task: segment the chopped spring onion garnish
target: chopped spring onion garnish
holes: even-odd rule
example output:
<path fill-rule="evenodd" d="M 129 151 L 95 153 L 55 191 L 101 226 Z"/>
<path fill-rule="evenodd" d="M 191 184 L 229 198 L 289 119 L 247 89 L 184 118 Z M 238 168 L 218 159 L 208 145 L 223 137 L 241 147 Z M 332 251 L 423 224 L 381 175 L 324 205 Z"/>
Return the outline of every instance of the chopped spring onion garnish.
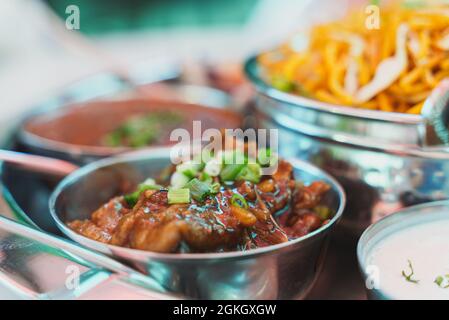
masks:
<path fill-rule="evenodd" d="M 158 112 L 156 111 L 147 114 L 132 116 L 126 120 L 117 128 L 103 137 L 103 144 L 113 147 L 123 146 L 140 147 L 151 144 L 157 141 L 165 127 L 170 126 L 176 126 L 182 123 L 184 118 L 183 115 L 176 112 L 168 111 L 162 111 Z"/>
<path fill-rule="evenodd" d="M 245 209 L 249 207 L 248 206 L 247 202 L 242 195 L 235 193 L 231 198 L 231 205 L 240 207 Z"/>
<path fill-rule="evenodd" d="M 273 165 L 274 164 L 278 161 L 278 157 L 276 153 L 272 152 L 271 149 L 267 148 L 262 148 L 258 150 L 258 152 L 257 159 L 259 164 L 264 167 Z"/>
<path fill-rule="evenodd" d="M 155 185 L 148 184 L 144 183 L 143 183 L 138 186 L 138 187 L 136 191 L 130 194 L 124 196 L 124 200 L 126 201 L 128 205 L 132 207 L 136 204 L 141 193 L 146 191 L 147 190 L 158 190 L 162 188 L 161 186 L 155 184 Z"/>
<path fill-rule="evenodd" d="M 216 182 L 210 185 L 210 192 L 211 194 L 215 194 L 219 192 L 221 187 L 220 183 Z"/>
<path fill-rule="evenodd" d="M 213 177 L 217 176 L 219 175 L 222 168 L 222 164 L 220 160 L 218 159 L 213 159 L 206 163 L 204 170 L 204 172 Z"/>
<path fill-rule="evenodd" d="M 168 192 L 168 203 L 171 204 L 177 204 L 190 203 L 190 190 L 186 188 L 181 188 L 183 189 L 170 189 Z"/>
<path fill-rule="evenodd" d="M 449 288 L 449 274 L 447 274 L 443 276 L 439 276 L 435 279 L 434 283 L 435 283 L 441 288 Z"/>
<path fill-rule="evenodd" d="M 197 163 L 202 163 L 203 165 L 210 161 L 214 158 L 214 151 L 209 148 L 205 148 L 199 153 L 194 155 L 193 157 L 193 161 L 194 161 Z"/>
<path fill-rule="evenodd" d="M 191 196 L 194 200 L 198 201 L 202 201 L 204 200 L 206 196 L 210 194 L 210 184 L 206 182 L 203 182 L 196 178 L 195 178 L 191 180 L 185 185 L 185 188 L 189 188 Z"/>
<path fill-rule="evenodd" d="M 201 164 L 197 164 L 192 161 L 188 161 L 180 164 L 176 166 L 176 171 L 183 174 L 189 178 L 194 178 L 198 172 L 202 169 L 202 165 Z"/>
<path fill-rule="evenodd" d="M 229 165 L 225 165 L 220 174 L 220 177 L 222 181 L 234 181 L 237 176 L 240 172 L 245 166 L 245 164 L 227 164 Z"/>
<path fill-rule="evenodd" d="M 260 165 L 256 163 L 250 163 L 245 166 L 239 173 L 236 177 L 236 180 L 242 180 L 249 181 L 254 183 L 258 183 L 260 181 L 261 175 L 262 174 Z"/>
<path fill-rule="evenodd" d="M 178 189 L 182 188 L 189 182 L 190 178 L 185 175 L 184 174 L 177 171 L 173 173 L 170 180 L 170 184 L 173 189 Z"/>
<path fill-rule="evenodd" d="M 213 180 L 211 176 L 205 172 L 202 172 L 199 177 L 199 180 L 203 182 L 212 183 Z"/>
<path fill-rule="evenodd" d="M 155 180 L 152 178 L 148 178 L 141 184 L 144 185 L 157 185 Z"/>
<path fill-rule="evenodd" d="M 277 89 L 281 91 L 288 92 L 290 92 L 294 90 L 296 86 L 295 83 L 292 82 L 285 78 L 281 76 L 277 76 L 272 79 L 272 86 Z"/>
<path fill-rule="evenodd" d="M 239 151 L 235 150 L 223 150 L 225 151 L 221 151 L 217 152 L 217 156 L 216 158 L 226 165 L 233 164 L 242 164 L 247 162 L 247 156 L 243 153 Z"/>
<path fill-rule="evenodd" d="M 412 278 L 414 274 L 414 270 L 412 264 L 410 260 L 406 260 L 408 261 L 408 266 L 410 270 L 409 274 L 405 274 L 407 273 L 403 270 L 402 271 L 402 275 L 405 279 L 406 281 L 417 284 L 420 281 L 418 280 L 412 279 Z"/>

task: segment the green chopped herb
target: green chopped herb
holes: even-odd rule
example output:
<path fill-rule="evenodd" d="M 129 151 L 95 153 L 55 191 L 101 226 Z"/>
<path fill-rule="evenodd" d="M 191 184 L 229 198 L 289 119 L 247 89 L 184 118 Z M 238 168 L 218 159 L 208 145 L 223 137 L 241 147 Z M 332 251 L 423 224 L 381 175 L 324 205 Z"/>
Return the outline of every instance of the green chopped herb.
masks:
<path fill-rule="evenodd" d="M 202 170 L 202 164 L 197 164 L 192 161 L 188 161 L 180 164 L 176 166 L 176 171 L 181 173 L 190 178 L 191 179 L 197 176 L 198 172 Z"/>
<path fill-rule="evenodd" d="M 133 116 L 126 120 L 117 128 L 103 137 L 102 142 L 105 146 L 116 147 L 124 146 L 135 147 L 142 147 L 154 143 L 161 135 L 162 130 L 168 126 L 173 126 L 178 125 L 183 122 L 183 117 L 178 113 L 171 111 L 159 111 L 157 112 L 153 112 L 143 115 Z"/>
<path fill-rule="evenodd" d="M 408 266 L 410 270 L 410 274 L 409 272 L 408 276 L 404 270 L 402 270 L 402 275 L 406 280 L 406 281 L 417 284 L 420 281 L 412 278 L 414 274 L 414 270 L 412 264 L 410 260 L 406 260 L 408 261 Z"/>
<path fill-rule="evenodd" d="M 168 203 L 171 204 L 177 204 L 190 203 L 190 190 L 186 188 L 181 188 L 183 189 L 170 189 L 168 192 Z"/>
<path fill-rule="evenodd" d="M 231 198 L 231 205 L 240 207 L 245 209 L 249 207 L 248 206 L 247 202 L 243 196 L 239 194 L 235 193 Z"/>
<path fill-rule="evenodd" d="M 238 180 L 251 181 L 249 182 L 257 183 L 260 181 L 261 175 L 261 168 L 259 164 L 255 163 L 251 164 L 247 164 L 238 174 L 235 179 Z"/>
<path fill-rule="evenodd" d="M 277 76 L 272 78 L 272 86 L 277 89 L 281 91 L 287 92 L 291 92 L 295 90 L 295 84 L 292 82 L 281 76 Z"/>
<path fill-rule="evenodd" d="M 212 183 L 213 180 L 211 176 L 205 172 L 202 172 L 199 178 L 202 182 Z"/>
<path fill-rule="evenodd" d="M 267 167 L 272 165 L 275 164 L 278 160 L 278 158 L 276 154 L 274 153 L 272 153 L 271 149 L 267 148 L 262 148 L 258 150 L 257 159 L 258 163 L 263 167 Z"/>
<path fill-rule="evenodd" d="M 204 200 L 210 193 L 210 184 L 206 182 L 203 182 L 196 178 L 195 178 L 191 180 L 185 185 L 185 188 L 189 188 L 191 196 L 194 200 L 199 201 L 204 201 Z"/>
<path fill-rule="evenodd" d="M 222 181 L 234 181 L 237 176 L 240 172 L 245 166 L 245 164 L 229 164 L 225 165 L 220 173 L 220 177 Z"/>
<path fill-rule="evenodd" d="M 244 164 L 248 163 L 248 158 L 247 154 L 244 153 L 239 150 L 226 150 L 222 152 L 222 162 L 224 165 L 233 164 Z"/>
<path fill-rule="evenodd" d="M 436 283 L 440 288 L 442 284 L 444 280 L 445 279 L 441 276 L 438 276 L 435 280 L 434 283 Z"/>
<path fill-rule="evenodd" d="M 441 276 L 442 275 L 435 277 L 437 278 L 433 281 L 441 288 L 449 288 L 449 274 L 445 274 L 447 275 Z"/>
<path fill-rule="evenodd" d="M 143 183 L 139 185 L 136 191 L 130 194 L 124 196 L 124 198 L 127 203 L 130 207 L 134 207 L 137 202 L 139 197 L 141 193 L 147 190 L 158 190 L 162 188 L 161 186 L 157 185 L 152 185 Z"/>
<path fill-rule="evenodd" d="M 213 194 L 217 194 L 220 190 L 221 186 L 220 183 L 216 182 L 210 185 L 210 193 Z"/>

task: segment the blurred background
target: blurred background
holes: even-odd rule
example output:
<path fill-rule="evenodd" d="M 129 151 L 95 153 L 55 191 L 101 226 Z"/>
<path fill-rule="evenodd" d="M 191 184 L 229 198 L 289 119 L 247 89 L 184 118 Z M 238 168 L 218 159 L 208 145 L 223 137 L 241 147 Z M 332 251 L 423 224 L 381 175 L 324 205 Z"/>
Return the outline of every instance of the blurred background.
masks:
<path fill-rule="evenodd" d="M 204 83 L 204 70 L 210 68 L 238 82 L 243 77 L 240 72 L 242 63 L 247 56 L 280 42 L 289 34 L 316 19 L 322 20 L 344 11 L 346 1 L 339 1 L 338 6 L 327 0 L 315 1 L 315 10 L 309 10 L 312 0 L 170 0 L 166 1 L 158 0 L 103 1 L 79 0 L 1 0 L 0 5 L 0 85 L 1 95 L 0 134 L 2 138 L 20 114 L 37 102 L 55 94 L 65 86 L 88 75 L 105 70 L 127 74 L 133 77 L 150 76 L 154 68 L 173 63 L 182 64 L 189 82 Z M 79 30 L 71 30 L 66 27 L 66 20 L 72 24 L 73 4 L 79 9 Z M 324 5 L 334 7 L 326 10 L 319 9 Z"/>

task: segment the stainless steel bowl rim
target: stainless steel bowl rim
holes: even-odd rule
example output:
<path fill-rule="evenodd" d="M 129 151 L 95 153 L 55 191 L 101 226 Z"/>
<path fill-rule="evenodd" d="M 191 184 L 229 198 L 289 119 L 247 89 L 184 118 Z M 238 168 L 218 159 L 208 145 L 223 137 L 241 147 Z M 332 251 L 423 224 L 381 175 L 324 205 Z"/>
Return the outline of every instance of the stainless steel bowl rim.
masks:
<path fill-rule="evenodd" d="M 281 103 L 295 107 L 313 110 L 321 113 L 354 118 L 368 120 L 375 122 L 382 122 L 400 125 L 412 125 L 419 128 L 423 124 L 423 120 L 421 116 L 417 115 L 361 109 L 342 105 L 336 105 L 327 103 L 297 95 L 287 93 L 276 89 L 268 84 L 259 76 L 255 70 L 257 66 L 257 56 L 253 56 L 248 59 L 245 64 L 245 73 L 255 87 L 259 94 Z M 428 158 L 444 160 L 449 160 L 449 149 L 442 147 L 429 147 L 423 148 L 418 145 L 414 145 L 397 143 L 386 143 L 370 137 L 358 137 L 347 133 L 334 131 L 329 128 L 321 126 L 319 127 L 304 123 L 278 110 L 266 110 L 266 108 L 261 111 L 281 126 L 293 131 L 297 132 L 320 139 L 326 140 L 345 145 L 354 146 L 361 149 L 378 151 L 384 153 L 408 156 L 422 158 Z"/>
<path fill-rule="evenodd" d="M 309 125 L 301 123 L 300 122 L 285 115 L 272 111 L 269 115 L 274 122 L 283 127 L 289 130 L 319 139 L 333 142 L 344 145 L 354 146 L 361 149 L 381 152 L 389 154 L 409 156 L 419 158 L 443 160 L 449 160 L 449 147 L 430 147 L 422 148 L 414 146 L 398 144 L 384 143 L 379 141 L 371 142 L 374 139 L 364 138 L 359 138 L 353 136 L 349 137 L 345 134 L 334 133 L 330 133 L 330 130 L 324 127 L 311 129 Z M 280 117 L 283 121 L 278 121 Z M 366 143 L 368 139 L 371 143 Z"/>
<path fill-rule="evenodd" d="M 160 260 L 217 260 L 235 258 L 251 258 L 257 255 L 267 254 L 279 249 L 287 248 L 321 234 L 325 231 L 333 226 L 340 218 L 343 212 L 346 202 L 346 196 L 344 191 L 340 184 L 332 177 L 313 165 L 298 159 L 285 159 L 296 167 L 309 173 L 313 173 L 323 177 L 329 181 L 336 190 L 340 202 L 338 209 L 330 221 L 318 229 L 302 237 L 280 244 L 244 251 L 236 251 L 220 253 L 159 253 L 133 249 L 101 243 L 78 234 L 67 227 L 65 223 L 60 220 L 55 210 L 55 206 L 58 196 L 66 186 L 71 184 L 81 177 L 99 168 L 119 163 L 125 160 L 139 160 L 147 158 L 150 154 L 161 157 L 168 156 L 170 148 L 163 147 L 150 150 L 140 150 L 111 157 L 99 160 L 82 167 L 62 180 L 57 186 L 51 195 L 49 202 L 50 212 L 59 229 L 70 238 L 75 239 L 81 237 L 83 241 L 103 252 L 107 251 L 111 252 L 119 250 L 128 254 L 141 260 L 154 258 Z"/>
<path fill-rule="evenodd" d="M 369 276 L 366 272 L 366 262 L 363 258 L 363 244 L 376 227 L 380 224 L 382 224 L 389 220 L 396 219 L 407 216 L 412 213 L 419 214 L 423 214 L 421 211 L 434 208 L 442 205 L 447 206 L 449 205 L 449 200 L 441 200 L 422 204 L 416 205 L 402 209 L 390 215 L 384 217 L 372 224 L 363 232 L 358 241 L 356 250 L 357 254 L 357 258 L 360 270 L 365 279 Z M 392 300 L 392 298 L 387 295 L 383 292 L 380 292 L 384 299 Z"/>
<path fill-rule="evenodd" d="M 116 153 L 125 152 L 133 149 L 126 147 L 114 147 L 92 146 L 77 146 L 76 144 L 72 144 L 58 141 L 42 137 L 36 134 L 27 131 L 23 129 L 19 131 L 19 139 L 25 143 L 39 148 L 45 150 L 49 152 L 54 151 L 63 153 L 67 153 L 73 155 L 99 157 L 103 157 L 115 154 Z M 147 147 L 151 149 L 151 146 Z"/>

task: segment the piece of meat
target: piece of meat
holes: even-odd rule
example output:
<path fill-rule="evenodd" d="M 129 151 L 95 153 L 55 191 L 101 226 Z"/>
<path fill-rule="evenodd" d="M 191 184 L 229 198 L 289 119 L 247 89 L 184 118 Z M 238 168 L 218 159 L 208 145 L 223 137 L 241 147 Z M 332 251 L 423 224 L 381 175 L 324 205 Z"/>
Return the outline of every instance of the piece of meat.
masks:
<path fill-rule="evenodd" d="M 288 236 L 280 226 L 273 216 L 280 211 L 288 207 L 291 200 L 291 182 L 293 175 L 293 169 L 291 165 L 284 161 L 279 161 L 277 170 L 271 178 L 264 180 L 257 184 L 256 189 L 256 195 L 257 199 L 251 210 L 258 218 L 258 221 L 254 227 L 254 233 L 253 240 L 257 247 L 262 247 L 270 245 L 282 243 L 288 241 Z"/>
<path fill-rule="evenodd" d="M 135 212 L 137 211 L 133 211 L 123 216 L 120 220 L 113 234 L 111 239 L 110 244 L 120 246 L 129 246 L 129 238 L 130 234 L 134 227 L 135 222 L 140 218 L 144 216 L 144 213 L 140 211 Z"/>
<path fill-rule="evenodd" d="M 285 215 L 281 218 L 281 222 L 284 227 L 284 229 L 290 238 L 295 238 L 303 236 L 317 229 L 322 226 L 324 222 L 312 209 L 319 205 L 323 197 L 330 188 L 330 187 L 327 183 L 320 181 L 311 183 L 309 186 L 298 186 L 293 196 L 293 207 L 289 214 Z"/>
<path fill-rule="evenodd" d="M 124 202 L 123 197 L 117 197 L 112 199 L 107 203 L 98 209 L 92 214 L 91 221 L 98 227 L 104 230 L 109 233 L 112 233 L 115 229 L 121 217 L 130 211 L 124 206 Z"/>
<path fill-rule="evenodd" d="M 94 212 L 91 217 L 91 220 L 76 220 L 67 224 L 71 229 L 89 238 L 103 242 L 109 242 L 115 229 L 123 215 L 128 214 L 129 209 L 125 207 L 123 197 L 117 197 L 112 199 Z"/>
<path fill-rule="evenodd" d="M 295 238 L 303 236 L 319 228 L 323 225 L 323 221 L 313 212 L 306 212 L 301 214 L 291 226 L 284 227 L 284 229 L 290 238 Z"/>
<path fill-rule="evenodd" d="M 69 227 L 76 232 L 86 237 L 100 242 L 107 243 L 111 240 L 111 234 L 99 227 L 95 225 L 92 221 L 88 220 L 76 220 L 67 224 Z"/>
<path fill-rule="evenodd" d="M 311 209 L 317 206 L 320 202 L 323 195 L 328 191 L 329 191 L 330 187 L 327 183 L 321 181 L 317 181 L 312 183 L 308 186 L 303 186 L 299 187 L 295 196 L 294 203 L 294 210 L 300 211 L 304 209 Z"/>
<path fill-rule="evenodd" d="M 142 194 L 132 212 L 121 219 L 111 240 L 111 244 L 126 246 L 133 248 L 158 252 L 175 252 L 183 242 L 194 252 L 221 250 L 237 247 L 244 226 L 240 226 L 236 218 L 232 216 L 227 202 L 223 200 L 220 194 L 200 206 L 195 204 L 183 205 L 168 205 L 166 196 L 162 195 L 164 191 Z"/>
<path fill-rule="evenodd" d="M 187 228 L 184 229 L 183 238 L 187 245 L 196 252 L 215 251 L 222 251 L 235 250 L 241 241 L 241 235 L 245 227 L 238 222 L 237 218 L 234 217 L 228 208 L 220 213 L 215 208 L 211 207 L 203 211 L 199 207 L 195 208 L 191 208 L 183 213 L 183 217 L 187 223 Z"/>
<path fill-rule="evenodd" d="M 156 213 L 167 208 L 168 206 L 167 191 L 163 190 L 159 191 L 155 190 L 147 190 L 139 196 L 138 201 L 132 210 L 132 211 L 122 217 L 119 222 L 111 239 L 111 244 L 121 246 L 128 246 L 133 247 L 130 239 L 131 234 L 140 218 L 144 218 L 148 213 Z"/>
<path fill-rule="evenodd" d="M 284 160 L 279 160 L 277 170 L 273 173 L 272 178 L 276 181 L 289 181 L 293 179 L 293 168 L 291 164 Z"/>
<path fill-rule="evenodd" d="M 278 162 L 278 167 L 276 171 L 272 176 L 272 179 L 265 180 L 259 183 L 256 187 L 258 194 L 273 215 L 287 206 L 288 206 L 291 199 L 292 190 L 291 185 L 291 181 L 293 181 L 293 167 L 287 162 L 282 160 Z M 266 192 L 271 190 L 272 188 L 271 192 Z"/>
<path fill-rule="evenodd" d="M 167 221 L 156 220 L 148 217 L 142 217 L 135 222 L 129 238 L 131 248 L 157 252 L 175 252 L 182 240 L 182 232 L 186 226 L 185 221 L 175 219 Z"/>
<path fill-rule="evenodd" d="M 282 243 L 288 241 L 288 237 L 281 227 L 278 224 L 272 216 L 268 220 L 263 222 L 258 221 L 254 227 L 254 231 L 255 235 L 253 237 L 253 241 L 257 247 L 265 247 L 271 245 Z"/>

